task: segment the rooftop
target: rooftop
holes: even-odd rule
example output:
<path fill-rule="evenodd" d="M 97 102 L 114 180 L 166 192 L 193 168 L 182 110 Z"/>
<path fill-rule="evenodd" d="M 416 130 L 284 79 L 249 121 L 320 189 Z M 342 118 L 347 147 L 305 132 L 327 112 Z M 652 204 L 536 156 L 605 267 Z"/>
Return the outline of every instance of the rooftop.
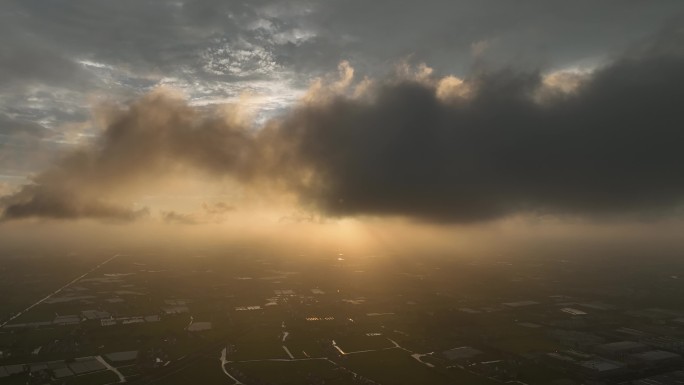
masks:
<path fill-rule="evenodd" d="M 76 374 L 80 374 L 107 369 L 104 365 L 95 359 L 90 358 L 88 359 L 78 360 L 69 364 L 69 368 Z"/>
<path fill-rule="evenodd" d="M 194 322 L 190 326 L 189 325 L 187 330 L 190 331 L 201 331 L 208 330 L 212 329 L 212 323 L 210 322 Z"/>
<path fill-rule="evenodd" d="M 520 301 L 503 303 L 503 305 L 510 307 L 522 307 L 527 306 L 538 305 L 539 303 L 535 301 L 527 300 L 524 300 Z"/>
<path fill-rule="evenodd" d="M 633 382 L 634 385 L 667 385 L 684 384 L 684 371 L 675 371 L 673 372 L 667 373 L 646 378 L 641 379 Z"/>
<path fill-rule="evenodd" d="M 670 352 L 661 350 L 654 350 L 635 354 L 631 356 L 645 361 L 656 361 L 681 358 L 681 356 L 675 353 Z"/>
<path fill-rule="evenodd" d="M 619 362 L 602 359 L 595 359 L 586 361 L 579 363 L 582 367 L 598 372 L 604 372 L 619 369 L 625 367 L 625 364 Z"/>
<path fill-rule="evenodd" d="M 134 351 L 125 351 L 110 353 L 105 355 L 105 356 L 108 360 L 113 362 L 130 361 L 137 359 L 138 355 L 138 351 L 136 350 Z"/>
<path fill-rule="evenodd" d="M 638 349 L 645 349 L 648 347 L 641 343 L 632 341 L 620 341 L 618 342 L 608 343 L 600 345 L 595 348 L 609 352 L 616 353 L 624 351 L 630 351 Z"/>

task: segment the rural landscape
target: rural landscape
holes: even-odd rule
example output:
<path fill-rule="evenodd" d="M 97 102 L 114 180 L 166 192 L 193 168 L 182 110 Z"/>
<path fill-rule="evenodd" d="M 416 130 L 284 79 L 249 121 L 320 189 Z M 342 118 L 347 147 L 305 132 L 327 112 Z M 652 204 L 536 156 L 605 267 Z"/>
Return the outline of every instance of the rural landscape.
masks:
<path fill-rule="evenodd" d="M 54 258 L 3 258 L 2 283 L 4 319 L 0 334 L 0 376 L 3 384 L 80 384 L 143 383 L 180 384 L 198 381 L 207 384 L 455 384 L 556 384 L 611 383 L 655 384 L 661 376 L 681 380 L 684 348 L 684 310 L 682 304 L 684 264 L 678 261 L 628 265 L 615 275 L 613 260 L 602 264 L 546 258 L 523 260 L 456 260 L 426 257 L 418 261 L 408 256 L 311 255 L 282 257 L 243 250 L 226 255 L 188 255 L 178 259 L 163 255 L 114 255 L 97 262 L 91 257 L 68 256 L 69 270 L 56 265 Z"/>

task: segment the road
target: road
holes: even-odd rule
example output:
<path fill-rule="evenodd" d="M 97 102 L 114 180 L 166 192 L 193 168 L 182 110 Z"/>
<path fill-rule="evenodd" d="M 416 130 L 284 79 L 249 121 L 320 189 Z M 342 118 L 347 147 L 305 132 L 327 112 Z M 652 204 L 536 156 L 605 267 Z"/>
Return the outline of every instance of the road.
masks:
<path fill-rule="evenodd" d="M 120 381 L 118 382 L 122 383 L 126 382 L 126 380 L 122 373 L 112 366 L 100 356 L 99 355 L 95 357 L 100 363 L 101 363 L 110 371 L 114 373 L 118 376 Z"/>
<path fill-rule="evenodd" d="M 119 256 L 119 254 L 116 254 L 103 262 L 99 264 L 80 276 L 70 281 L 66 284 L 51 293 L 45 297 L 32 304 L 23 310 L 17 313 L 12 316 L 6 321 L 4 323 L 0 324 L 0 328 L 4 327 L 5 325 L 29 311 L 36 306 L 44 302 L 62 291 L 71 285 L 75 283 L 101 267 L 109 262 Z"/>
<path fill-rule="evenodd" d="M 221 353 L 220 359 L 221 363 L 221 368 L 224 374 L 233 380 L 235 385 L 243 384 L 241 382 L 234 377 L 227 371 L 225 367 L 226 363 L 228 363 L 227 358 L 227 348 L 224 347 Z"/>

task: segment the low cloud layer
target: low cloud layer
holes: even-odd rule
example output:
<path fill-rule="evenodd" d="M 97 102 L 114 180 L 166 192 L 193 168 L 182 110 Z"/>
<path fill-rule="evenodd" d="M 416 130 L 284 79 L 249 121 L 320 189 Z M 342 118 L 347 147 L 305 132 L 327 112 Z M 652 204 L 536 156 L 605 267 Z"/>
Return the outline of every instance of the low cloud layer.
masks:
<path fill-rule="evenodd" d="M 235 210 L 236 208 L 223 202 L 218 202 L 211 204 L 203 202 L 200 209 L 192 212 L 164 211 L 162 213 L 162 218 L 166 223 L 190 225 L 198 224 L 217 223 L 223 222 L 227 214 Z"/>
<path fill-rule="evenodd" d="M 353 82 L 351 67 L 341 66 L 341 79 L 316 84 L 298 107 L 256 129 L 237 109 L 197 109 L 164 91 L 157 91 L 123 109 L 104 113 L 105 131 L 94 145 L 68 155 L 18 192 L 2 198 L 4 219 L 30 217 L 135 219 L 147 212 L 133 204 L 135 196 L 162 177 L 198 170 L 205 174 L 232 178 L 246 185 L 264 185 L 296 194 L 302 206 L 332 216 L 402 216 L 436 222 L 477 222 L 528 213 L 597 217 L 634 214 L 671 215 L 684 198 L 684 169 L 682 101 L 684 97 L 684 52 L 682 31 L 676 30 L 651 43 L 635 49 L 589 74 L 568 73 L 544 76 L 539 72 L 510 70 L 476 71 L 467 79 L 433 77 L 427 67 L 404 71 L 394 78 Z M 164 219 L 177 222 L 194 218 L 167 211 Z"/>
<path fill-rule="evenodd" d="M 448 221 L 473 221 L 495 218 L 518 212 L 536 212 L 578 215 L 595 215 L 666 210 L 678 205 L 684 195 L 684 154 L 681 150 L 684 122 L 680 112 L 684 98 L 684 61 L 680 50 L 675 53 L 670 46 L 665 52 L 656 46 L 623 58 L 587 77 L 570 94 L 553 87 L 547 91 L 540 74 L 507 72 L 485 73 L 469 80 L 474 95 L 443 100 L 438 97 L 439 86 L 408 82 L 381 86 L 373 102 L 339 99 L 323 107 L 298 111 L 284 126 L 283 137 L 298 139 L 298 154 L 305 164 L 314 168 L 319 178 L 316 188 L 302 193 L 328 212 L 342 215 L 369 214 L 398 214 Z M 453 89 L 467 91 L 467 83 Z"/>
<path fill-rule="evenodd" d="M 161 90 L 152 93 L 122 110 L 111 109 L 98 113 L 106 128 L 94 143 L 65 155 L 52 167 L 37 175 L 32 182 L 14 194 L 0 199 L 4 206 L 4 218 L 38 217 L 73 219 L 87 217 L 96 218 L 135 219 L 148 212 L 145 208 L 135 207 L 131 202 L 148 188 L 157 185 L 161 179 L 182 173 L 189 168 L 215 174 L 227 174 L 240 180 L 247 180 L 254 171 L 252 161 L 256 158 L 256 142 L 243 123 L 238 120 L 238 113 L 233 110 L 207 112 L 191 108 L 182 100 L 169 92 Z"/>

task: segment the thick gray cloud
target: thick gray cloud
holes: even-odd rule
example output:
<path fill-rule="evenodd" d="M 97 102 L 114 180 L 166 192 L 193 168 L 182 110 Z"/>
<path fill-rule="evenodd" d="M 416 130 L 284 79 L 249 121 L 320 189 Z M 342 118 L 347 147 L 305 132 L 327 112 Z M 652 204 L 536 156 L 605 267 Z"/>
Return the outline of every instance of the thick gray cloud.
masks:
<path fill-rule="evenodd" d="M 662 55 L 621 61 L 599 71 L 572 96 L 562 96 L 541 105 L 530 97 L 541 84 L 539 74 L 506 72 L 481 74 L 477 81 L 480 90 L 473 99 L 463 103 L 445 104 L 436 97 L 432 88 L 410 83 L 382 87 L 374 104 L 341 99 L 322 109 L 300 111 L 285 127 L 283 137 L 296 139 L 302 163 L 314 167 L 320 179 L 301 193 L 329 213 L 344 215 L 371 214 L 406 215 L 441 221 L 473 221 L 495 218 L 520 212 L 535 212 L 586 215 L 618 214 L 672 208 L 684 199 L 684 154 L 681 150 L 684 133 L 681 111 L 684 94 L 683 56 Z"/>
<path fill-rule="evenodd" d="M 70 155 L 17 193 L 5 198 L 5 218 L 32 216 L 67 217 L 121 217 L 120 213 L 100 200 L 123 186 L 149 183 L 157 175 L 170 174 L 189 167 L 220 176 L 230 176 L 246 184 L 266 181 L 296 192 L 302 201 L 328 215 L 396 215 L 441 222 L 468 222 L 489 220 L 520 213 L 543 213 L 592 217 L 650 213 L 667 214 L 684 199 L 684 168 L 682 102 L 684 98 L 684 41 L 681 29 L 668 29 L 654 41 L 632 49 L 611 64 L 583 77 L 578 88 L 569 93 L 547 89 L 539 72 L 511 70 L 479 71 L 466 81 L 471 93 L 465 97 L 440 97 L 439 83 L 404 78 L 381 80 L 375 90 L 361 98 L 341 95 L 300 106 L 256 131 L 232 114 L 222 115 L 191 107 L 163 93 L 152 94 L 111 116 L 108 127 L 96 146 Z M 187 217 L 167 212 L 167 220 L 174 221 Z"/>
<path fill-rule="evenodd" d="M 474 94 L 462 100 L 444 100 L 435 84 L 405 79 L 379 80 L 368 98 L 339 97 L 324 103 L 301 106 L 283 114 L 259 132 L 243 122 L 236 123 L 158 93 L 147 96 L 111 116 L 105 132 L 93 146 L 71 151 L 15 194 L 2 198 L 5 218 L 30 217 L 135 219 L 144 212 L 131 203 L 128 188 L 188 167 L 246 182 L 269 180 L 296 192 L 304 203 L 331 215 L 402 215 L 437 221 L 478 221 L 529 211 L 597 215 L 666 210 L 680 203 L 682 160 L 675 146 L 681 141 L 682 59 L 682 31 L 676 27 L 684 11 L 682 1 L 426 1 L 162 1 L 50 1 L 18 0 L 1 3 L 0 15 L 0 115 L 8 117 L 0 123 L 0 174 L 46 163 L 47 144 L 67 142 L 62 123 L 86 122 L 88 96 L 105 94 L 118 101 L 132 100 L 160 84 L 175 84 L 190 94 L 193 104 L 209 103 L 248 88 L 263 89 L 278 83 L 285 93 L 334 67 L 342 59 L 352 60 L 357 75 L 384 79 L 401 59 L 431 64 L 437 74 L 456 73 L 473 86 Z M 555 68 L 606 65 L 584 80 L 576 92 L 538 95 L 544 73 Z M 289 96 L 272 102 L 269 109 L 282 112 Z M 655 41 L 644 38 L 659 30 L 663 31 Z M 25 161 L 40 151 L 41 162 Z M 614 56 L 629 46 L 628 54 Z"/>

